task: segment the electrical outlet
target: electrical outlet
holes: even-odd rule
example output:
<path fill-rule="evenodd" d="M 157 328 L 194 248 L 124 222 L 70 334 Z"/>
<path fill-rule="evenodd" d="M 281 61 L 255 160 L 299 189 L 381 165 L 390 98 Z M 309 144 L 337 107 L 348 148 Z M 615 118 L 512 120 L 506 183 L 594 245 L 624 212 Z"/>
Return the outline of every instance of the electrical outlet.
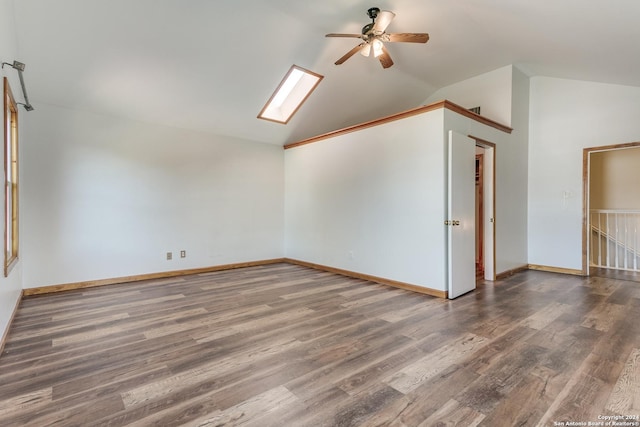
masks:
<path fill-rule="evenodd" d="M 180 252 L 180 256 L 181 258 L 185 258 L 186 256 L 186 250 L 181 250 Z"/>
<path fill-rule="evenodd" d="M 167 252 L 166 255 L 166 259 L 168 260 L 172 260 L 172 252 Z"/>

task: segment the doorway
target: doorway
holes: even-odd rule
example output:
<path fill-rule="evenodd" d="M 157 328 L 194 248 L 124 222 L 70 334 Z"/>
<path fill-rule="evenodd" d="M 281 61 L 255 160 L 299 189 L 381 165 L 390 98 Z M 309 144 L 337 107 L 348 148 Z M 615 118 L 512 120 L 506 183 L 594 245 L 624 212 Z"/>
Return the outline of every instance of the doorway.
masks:
<path fill-rule="evenodd" d="M 476 258 L 476 281 L 484 280 L 495 281 L 495 171 L 495 144 L 475 137 L 476 143 L 476 183 L 475 187 L 476 225 L 476 243 L 475 248 Z"/>
<path fill-rule="evenodd" d="M 483 181 L 484 150 L 480 147 L 476 147 L 475 178 L 475 202 L 476 248 L 475 252 L 476 254 L 476 280 L 484 280 L 484 269 L 483 248 L 484 244 L 483 219 L 484 214 L 483 209 L 484 200 L 483 199 L 483 187 L 484 179 Z"/>
<path fill-rule="evenodd" d="M 582 271 L 584 275 L 623 278 L 629 280 L 638 281 L 640 270 L 640 190 L 636 187 L 640 176 L 637 164 L 640 159 L 640 142 L 588 148 L 583 149 L 583 220 Z"/>
<path fill-rule="evenodd" d="M 481 254 L 480 267 L 484 273 L 480 280 L 495 280 L 495 230 L 494 223 L 495 201 L 495 144 L 470 136 L 465 136 L 450 129 L 448 137 L 447 178 L 447 211 L 445 220 L 447 244 L 447 293 L 450 300 L 475 289 L 478 281 L 477 272 L 477 255 Z M 481 191 L 476 189 L 475 178 L 482 181 Z M 482 232 L 478 235 L 478 223 L 479 219 Z"/>

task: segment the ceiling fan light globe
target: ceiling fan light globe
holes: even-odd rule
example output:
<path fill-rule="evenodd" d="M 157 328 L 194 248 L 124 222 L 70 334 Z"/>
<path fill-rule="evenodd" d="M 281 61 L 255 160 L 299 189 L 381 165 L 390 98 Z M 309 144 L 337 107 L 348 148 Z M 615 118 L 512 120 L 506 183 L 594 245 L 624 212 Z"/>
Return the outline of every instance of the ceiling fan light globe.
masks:
<path fill-rule="evenodd" d="M 381 40 L 377 39 L 373 40 L 371 49 L 372 49 L 374 57 L 379 57 L 383 52 L 383 44 Z"/>
<path fill-rule="evenodd" d="M 369 57 L 370 53 L 370 51 L 372 48 L 372 46 L 368 43 L 364 45 L 360 51 L 360 54 L 365 57 Z"/>

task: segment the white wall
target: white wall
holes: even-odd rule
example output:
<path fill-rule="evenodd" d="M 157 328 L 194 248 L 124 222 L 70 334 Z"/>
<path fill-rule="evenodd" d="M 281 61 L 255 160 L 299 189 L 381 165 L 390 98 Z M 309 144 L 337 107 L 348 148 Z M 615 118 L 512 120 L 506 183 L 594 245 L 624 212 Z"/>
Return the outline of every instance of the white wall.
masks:
<path fill-rule="evenodd" d="M 529 261 L 533 264 L 580 270 L 582 266 L 582 168 L 583 148 L 640 141 L 640 88 L 598 83 L 535 76 L 531 81 L 529 165 Z"/>
<path fill-rule="evenodd" d="M 21 295 L 22 281 L 22 261 L 21 258 L 6 278 L 0 272 L 0 339 L 7 330 L 10 317 Z M 0 62 L 6 62 L 11 63 L 15 60 L 20 60 L 17 56 L 17 45 L 13 9 L 13 2 L 9 0 L 0 0 Z M 18 102 L 22 101 L 22 95 L 16 70 L 6 65 L 0 72 L 0 77 L 8 77 L 14 96 Z M 19 150 L 23 151 L 24 144 L 28 143 L 21 133 L 24 123 L 28 121 L 28 113 L 20 107 L 19 112 Z M 4 208 L 0 214 L 3 225 L 5 220 Z M 22 258 L 24 248 L 19 248 L 19 257 Z M 1 144 L 5 144 L 3 138 Z M 3 161 L 4 163 L 4 154 L 2 154 Z M 22 170 L 19 175 L 23 176 Z M 4 197 L 4 191 L 1 196 Z"/>
<path fill-rule="evenodd" d="M 513 66 L 509 65 L 471 78 L 437 90 L 424 103 L 429 104 L 445 99 L 466 108 L 481 107 L 481 115 L 508 126 L 512 126 L 512 74 Z"/>
<path fill-rule="evenodd" d="M 445 230 L 443 226 L 445 211 L 443 109 L 291 149 L 285 150 L 286 214 L 285 255 L 291 258 L 445 291 Z"/>
<path fill-rule="evenodd" d="M 497 273 L 508 271 L 528 264 L 528 217 L 528 147 L 530 143 L 529 138 L 529 77 L 513 66 L 512 73 L 511 126 L 513 130 L 508 144 L 504 144 L 497 149 L 496 181 L 496 241 L 496 255 Z"/>
<path fill-rule="evenodd" d="M 45 105 L 36 105 L 24 134 L 22 165 L 24 175 L 22 197 L 25 288 L 219 265 L 223 264 L 283 257 L 284 157 L 282 147 L 103 116 Z M 173 251 L 173 261 L 166 261 L 167 251 Z M 179 250 L 187 250 L 187 258 L 179 258 Z"/>

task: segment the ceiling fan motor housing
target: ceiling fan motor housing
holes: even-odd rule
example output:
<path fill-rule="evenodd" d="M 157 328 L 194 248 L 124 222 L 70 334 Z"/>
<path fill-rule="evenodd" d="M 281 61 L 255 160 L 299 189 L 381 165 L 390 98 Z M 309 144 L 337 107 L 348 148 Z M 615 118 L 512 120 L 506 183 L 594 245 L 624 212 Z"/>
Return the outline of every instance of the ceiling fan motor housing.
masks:
<path fill-rule="evenodd" d="M 375 20 L 375 19 L 378 15 L 380 11 L 381 10 L 377 7 L 373 7 L 368 9 L 367 14 L 368 15 L 370 19 Z"/>

